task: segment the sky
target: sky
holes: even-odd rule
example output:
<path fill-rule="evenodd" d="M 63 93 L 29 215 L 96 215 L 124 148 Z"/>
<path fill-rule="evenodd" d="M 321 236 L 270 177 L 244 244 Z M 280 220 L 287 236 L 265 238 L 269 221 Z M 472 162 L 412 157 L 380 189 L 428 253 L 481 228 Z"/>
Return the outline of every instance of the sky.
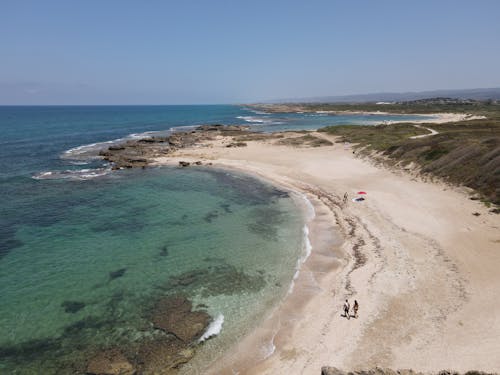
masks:
<path fill-rule="evenodd" d="M 450 89 L 500 87 L 500 0 L 342 0 L 265 0 L 220 0 L 134 1 L 0 0 L 0 104 L 189 104 L 244 103 L 276 99 L 386 92 L 399 92 Z"/>

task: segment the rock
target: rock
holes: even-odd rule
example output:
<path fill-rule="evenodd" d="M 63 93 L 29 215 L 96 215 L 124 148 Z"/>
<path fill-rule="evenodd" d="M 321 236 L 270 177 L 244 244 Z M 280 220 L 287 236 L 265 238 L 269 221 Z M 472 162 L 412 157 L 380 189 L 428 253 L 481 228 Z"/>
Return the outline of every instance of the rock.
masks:
<path fill-rule="evenodd" d="M 190 162 L 183 161 L 179 161 L 179 165 L 182 167 L 186 167 L 190 165 Z"/>
<path fill-rule="evenodd" d="M 107 149 L 110 151 L 126 150 L 125 149 L 125 147 L 121 145 L 116 145 L 118 146 L 111 146 Z"/>
<path fill-rule="evenodd" d="M 321 370 L 321 375 L 346 375 L 346 373 L 334 367 L 322 367 Z"/>
<path fill-rule="evenodd" d="M 138 357 L 140 365 L 138 369 L 140 374 L 160 374 L 164 375 L 169 374 L 177 374 L 177 369 L 181 366 L 189 361 L 193 357 L 195 353 L 194 349 L 189 347 L 179 339 L 175 338 L 162 338 L 162 339 L 143 344 L 138 351 Z"/>
<path fill-rule="evenodd" d="M 202 165 L 202 162 L 201 161 L 197 161 L 193 164 L 200 165 Z"/>
<path fill-rule="evenodd" d="M 123 268 L 115 271 L 111 271 L 109 274 L 109 279 L 112 280 L 116 279 L 117 278 L 121 277 L 125 274 L 126 270 L 126 268 Z"/>
<path fill-rule="evenodd" d="M 192 304 L 187 298 L 179 296 L 174 297 L 168 297 L 161 300 L 157 303 L 153 311 L 152 321 L 155 327 L 161 329 L 167 333 L 170 333 L 181 340 L 186 343 L 192 342 L 200 337 L 208 325 L 211 319 L 209 315 L 204 311 L 192 311 Z"/>
<path fill-rule="evenodd" d="M 65 310 L 66 313 L 75 313 L 85 307 L 85 303 L 76 301 L 64 301 L 61 305 Z"/>
<path fill-rule="evenodd" d="M 411 369 L 407 369 L 395 370 L 388 368 L 383 368 L 377 367 L 370 369 L 366 370 L 344 371 L 334 367 L 328 367 L 326 366 L 321 368 L 321 375 L 423 375 L 423 373 L 415 371 Z M 440 371 L 437 375 L 459 375 L 459 373 L 446 370 L 444 371 Z M 469 374 L 473 373 L 475 374 L 486 375 L 485 373 L 475 371 L 471 372 L 470 371 L 465 374 Z"/>
<path fill-rule="evenodd" d="M 234 142 L 226 145 L 227 148 L 236 147 L 246 147 L 247 145 L 247 143 L 245 142 Z"/>
<path fill-rule="evenodd" d="M 216 124 L 212 125 L 203 125 L 196 128 L 196 130 L 203 131 L 218 131 L 222 129 L 223 127 L 224 126 L 219 124 Z"/>
<path fill-rule="evenodd" d="M 87 366 L 86 373 L 93 375 L 132 375 L 136 374 L 136 371 L 132 365 L 120 351 L 116 349 L 111 349 L 98 353 L 94 358 L 90 360 Z"/>
<path fill-rule="evenodd" d="M 210 223 L 219 216 L 219 213 L 216 211 L 212 211 L 205 215 L 204 220 L 209 223 Z"/>
<path fill-rule="evenodd" d="M 168 256 L 168 248 L 165 244 L 161 249 L 160 254 L 160 256 Z"/>
<path fill-rule="evenodd" d="M 172 153 L 179 149 L 193 146 L 200 142 L 208 140 L 220 135 L 229 137 L 236 136 L 241 136 L 249 128 L 242 126 L 228 126 L 216 124 L 214 125 L 204 125 L 197 128 L 196 130 L 187 132 L 176 132 L 167 137 L 146 137 L 142 139 L 134 140 L 129 140 L 121 144 L 109 146 L 106 150 L 102 150 L 98 153 L 103 159 L 112 163 L 112 169 L 133 168 L 144 168 L 148 166 L 151 159 Z M 197 161 L 195 165 L 201 165 Z M 187 166 L 190 164 L 180 165 Z"/>

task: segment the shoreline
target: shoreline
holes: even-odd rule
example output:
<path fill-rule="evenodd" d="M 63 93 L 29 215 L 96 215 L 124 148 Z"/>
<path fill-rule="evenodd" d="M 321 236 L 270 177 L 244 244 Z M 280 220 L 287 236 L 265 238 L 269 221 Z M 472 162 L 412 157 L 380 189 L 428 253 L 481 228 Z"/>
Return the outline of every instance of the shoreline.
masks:
<path fill-rule="evenodd" d="M 382 111 L 346 110 L 312 110 L 306 106 L 296 105 L 287 105 L 273 104 L 271 105 L 252 105 L 246 106 L 252 110 L 262 111 L 269 114 L 274 113 L 311 113 L 335 115 L 364 115 L 368 116 L 373 115 L 398 116 L 407 116 L 434 117 L 432 118 L 423 118 L 419 120 L 409 120 L 391 121 L 393 120 L 384 121 L 384 124 L 406 123 L 429 124 L 441 124 L 445 123 L 475 120 L 486 119 L 486 116 L 470 114 L 471 113 L 440 112 L 432 113 L 403 113 Z"/>
<path fill-rule="evenodd" d="M 156 158 L 157 165 L 199 160 L 211 163 L 216 167 L 233 168 L 265 178 L 272 182 L 305 189 L 311 198 L 320 204 L 316 209 L 332 226 L 336 224 L 345 237 L 339 249 L 347 255 L 338 261 L 336 270 L 327 269 L 318 283 L 320 290 L 304 303 L 303 298 L 294 306 L 292 297 L 286 298 L 292 305 L 288 311 L 282 304 L 279 309 L 290 314 L 273 336 L 274 353 L 261 362 L 248 363 L 248 350 L 241 350 L 248 343 L 254 343 L 262 332 L 253 332 L 219 361 L 211 373 L 231 373 L 240 362 L 246 369 L 240 373 L 259 374 L 294 373 L 317 374 L 324 365 L 350 369 L 358 369 L 376 366 L 413 369 L 427 372 L 450 368 L 460 371 L 472 370 L 500 371 L 500 349 L 492 343 L 500 332 L 500 324 L 494 323 L 500 307 L 488 297 L 499 291 L 495 267 L 500 264 L 500 256 L 492 250 L 500 240 L 495 234 L 500 225 L 498 217 L 488 213 L 486 207 L 467 199 L 464 193 L 443 185 L 412 180 L 410 176 L 400 176 L 353 157 L 351 152 L 338 145 L 310 148 L 275 145 L 271 139 L 248 142 L 248 147 L 226 149 L 227 141 L 222 136 L 199 147 L 182 149 L 165 158 Z M 349 321 L 339 315 L 344 296 L 359 299 L 361 308 L 359 320 Z M 345 191 L 352 192 L 359 189 L 369 190 L 368 200 L 360 204 L 349 202 L 347 208 L 338 210 L 339 197 Z M 315 258 L 321 236 L 329 231 L 324 229 L 317 232 L 311 230 L 312 253 L 301 269 L 326 264 Z M 471 323 L 468 318 L 478 304 L 489 306 Z M 300 277 L 291 296 L 311 292 L 301 282 Z M 445 354 L 437 355 L 443 345 L 449 346 Z M 478 283 L 487 288 L 485 293 L 478 293 Z M 482 215 L 480 219 L 471 215 L 474 210 Z M 487 270 L 486 275 L 477 272 L 478 267 Z"/>

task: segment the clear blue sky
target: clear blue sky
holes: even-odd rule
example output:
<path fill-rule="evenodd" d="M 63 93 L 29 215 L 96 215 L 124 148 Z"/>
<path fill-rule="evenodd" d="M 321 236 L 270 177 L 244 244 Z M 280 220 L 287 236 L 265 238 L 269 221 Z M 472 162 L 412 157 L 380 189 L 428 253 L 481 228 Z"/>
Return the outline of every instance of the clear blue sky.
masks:
<path fill-rule="evenodd" d="M 494 0 L 391 0 L 260 1 L 217 0 L 137 1 L 0 0 L 0 104 L 135 104 L 230 103 L 285 98 L 395 91 L 419 91 L 432 89 L 500 87 L 500 1 Z"/>

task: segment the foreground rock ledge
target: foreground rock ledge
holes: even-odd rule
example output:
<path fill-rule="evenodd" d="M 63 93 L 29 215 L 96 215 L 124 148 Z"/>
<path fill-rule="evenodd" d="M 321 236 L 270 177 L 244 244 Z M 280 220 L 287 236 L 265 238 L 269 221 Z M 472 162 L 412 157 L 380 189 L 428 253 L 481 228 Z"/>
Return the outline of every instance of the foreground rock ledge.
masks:
<path fill-rule="evenodd" d="M 388 368 L 381 368 L 377 367 L 372 369 L 365 370 L 349 371 L 344 371 L 334 367 L 328 367 L 326 366 L 321 368 L 321 375 L 427 375 L 431 374 L 444 375 L 460 375 L 460 373 L 453 371 L 447 370 L 443 370 L 438 372 L 432 373 L 426 373 L 414 371 L 410 369 L 393 370 Z M 464 375 L 494 375 L 496 374 L 477 371 L 469 371 L 464 373 Z"/>
<path fill-rule="evenodd" d="M 220 125 L 205 125 L 197 127 L 195 130 L 187 132 L 176 132 L 168 136 L 156 136 L 135 140 L 130 140 L 126 142 L 108 147 L 106 150 L 102 150 L 99 154 L 103 159 L 112 163 L 113 169 L 134 168 L 142 168 L 147 167 L 152 159 L 158 157 L 168 155 L 180 149 L 192 147 L 201 143 L 207 140 L 212 140 L 219 136 L 239 136 L 248 133 L 248 127 L 236 125 Z M 244 145 L 239 143 L 237 144 L 232 144 L 231 147 L 239 147 Z"/>
<path fill-rule="evenodd" d="M 113 348 L 99 352 L 87 363 L 86 375 L 124 375 L 147 374 L 169 375 L 176 374 L 179 368 L 194 356 L 199 338 L 206 329 L 211 320 L 210 315 L 203 310 L 193 311 L 191 302 L 185 296 L 168 296 L 158 300 L 151 313 L 151 320 L 155 328 L 162 330 L 165 335 L 152 339 L 148 339 L 141 342 L 136 350 L 130 350 L 130 348 Z"/>

